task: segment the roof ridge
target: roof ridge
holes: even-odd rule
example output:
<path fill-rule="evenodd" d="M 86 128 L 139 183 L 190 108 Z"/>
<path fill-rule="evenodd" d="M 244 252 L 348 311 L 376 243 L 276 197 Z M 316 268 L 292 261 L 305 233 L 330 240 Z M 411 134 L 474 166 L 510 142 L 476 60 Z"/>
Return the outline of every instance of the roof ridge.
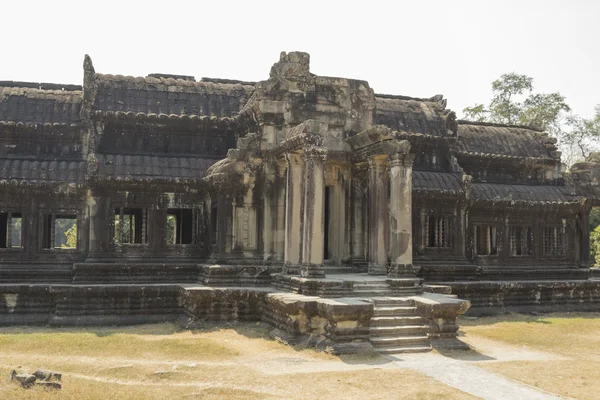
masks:
<path fill-rule="evenodd" d="M 462 120 L 462 119 L 457 121 L 459 125 L 475 125 L 480 126 L 503 127 L 514 128 L 525 129 L 530 130 L 535 132 L 546 133 L 545 131 L 536 128 L 531 126 L 526 125 L 510 124 L 497 123 L 480 121 L 476 121 Z"/>
<path fill-rule="evenodd" d="M 152 84 L 159 84 L 200 87 L 212 84 L 213 85 L 227 85 L 231 86 L 238 85 L 250 87 L 254 90 L 254 83 L 239 81 L 227 80 L 211 79 L 205 82 L 204 78 L 200 81 L 188 79 L 183 79 L 181 75 L 153 74 L 146 76 L 133 76 L 129 75 L 96 73 L 95 77 L 105 81 L 126 82 Z M 216 82 L 218 81 L 230 81 L 228 82 Z"/>
<path fill-rule="evenodd" d="M 386 99 L 409 100 L 425 102 L 434 102 L 436 101 L 431 99 L 433 98 L 421 98 L 413 97 L 402 95 L 395 95 L 389 94 L 375 93 L 375 97 L 377 98 Z"/>
<path fill-rule="evenodd" d="M 25 88 L 41 90 L 56 91 L 82 91 L 82 85 L 67 84 L 51 83 L 42 82 L 40 83 L 36 82 L 14 81 L 0 81 L 0 87 L 19 88 Z"/>

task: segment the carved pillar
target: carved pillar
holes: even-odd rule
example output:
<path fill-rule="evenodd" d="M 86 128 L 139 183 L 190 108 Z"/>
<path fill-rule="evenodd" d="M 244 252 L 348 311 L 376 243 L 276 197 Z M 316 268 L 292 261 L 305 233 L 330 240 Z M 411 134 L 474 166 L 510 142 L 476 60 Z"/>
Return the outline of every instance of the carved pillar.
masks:
<path fill-rule="evenodd" d="M 302 260 L 302 218 L 304 194 L 304 164 L 303 155 L 292 153 L 285 156 L 288 162 L 287 184 L 286 213 L 284 271 L 288 274 L 299 274 Z"/>
<path fill-rule="evenodd" d="M 391 245 L 391 267 L 389 275 L 397 276 L 402 275 L 414 275 L 414 269 L 412 263 L 412 171 L 413 154 L 395 154 L 390 157 L 390 223 Z"/>
<path fill-rule="evenodd" d="M 105 197 L 94 194 L 90 191 L 88 191 L 87 202 L 87 212 L 89 220 L 89 245 L 88 262 L 95 258 L 99 258 L 108 251 L 110 242 L 109 237 L 109 218 L 112 218 L 107 206 L 107 201 Z M 50 243 L 53 245 L 54 241 Z"/>
<path fill-rule="evenodd" d="M 345 189 L 340 176 L 337 173 L 334 185 L 330 187 L 329 211 L 329 225 L 328 229 L 329 235 L 329 258 L 334 261 L 336 265 L 340 266 L 345 255 L 346 211 L 346 196 Z"/>
<path fill-rule="evenodd" d="M 369 158 L 369 258 L 368 273 L 374 275 L 383 275 L 387 274 L 387 255 L 386 226 L 389 222 L 387 187 L 388 181 L 385 171 L 385 164 L 387 159 L 387 155 L 380 155 Z"/>
<path fill-rule="evenodd" d="M 274 258 L 275 249 L 276 225 L 276 215 L 277 197 L 275 179 L 275 172 L 270 164 L 266 163 L 265 166 L 265 188 L 263 202 L 263 227 L 262 231 L 263 247 L 263 256 L 264 260 L 270 260 Z"/>
<path fill-rule="evenodd" d="M 231 253 L 233 236 L 232 234 L 233 214 L 233 207 L 231 199 L 227 196 L 223 194 L 218 194 L 217 213 L 217 259 L 221 262 L 227 258 L 227 254 Z"/>
<path fill-rule="evenodd" d="M 305 182 L 304 191 L 303 246 L 301 276 L 313 278 L 318 277 L 325 277 L 325 272 L 323 264 L 324 248 L 324 209 L 325 201 L 324 197 L 325 191 L 325 169 L 326 149 L 321 147 L 314 147 L 305 151 Z"/>
<path fill-rule="evenodd" d="M 365 256 L 364 241 L 364 231 L 363 218 L 365 206 L 363 184 L 354 179 L 352 183 L 352 221 L 353 225 L 352 234 L 352 259 L 364 260 Z"/>
<path fill-rule="evenodd" d="M 284 261 L 285 245 L 285 227 L 286 213 L 285 215 L 286 207 L 286 181 L 287 167 L 285 163 L 279 163 L 275 185 L 277 206 L 276 211 L 275 251 L 275 255 L 274 258 L 279 261 Z"/>

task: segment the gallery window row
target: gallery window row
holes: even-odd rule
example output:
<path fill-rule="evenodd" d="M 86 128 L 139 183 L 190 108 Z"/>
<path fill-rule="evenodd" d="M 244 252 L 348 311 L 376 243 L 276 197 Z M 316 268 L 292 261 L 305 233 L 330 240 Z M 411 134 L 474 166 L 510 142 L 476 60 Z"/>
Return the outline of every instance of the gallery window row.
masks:
<path fill-rule="evenodd" d="M 40 224 L 39 229 L 40 249 L 76 250 L 78 246 L 78 215 L 75 211 L 64 213 L 40 213 Z M 114 213 L 114 225 L 113 240 L 116 245 L 128 244 L 135 245 L 143 245 L 148 243 L 148 208 L 115 208 Z M 165 222 L 165 245 L 191 245 L 200 243 L 199 237 L 201 230 L 200 210 L 194 209 L 167 209 Z M 0 249 L 22 249 L 25 245 L 23 235 L 23 213 L 15 211 L 0 212 Z"/>
<path fill-rule="evenodd" d="M 560 224 L 543 226 L 536 235 L 532 225 L 511 225 L 507 226 L 506 246 L 508 246 L 508 256 L 513 257 L 535 256 L 536 242 L 540 242 L 539 253 L 543 256 L 556 256 L 560 257 L 565 255 L 566 224 Z M 417 243 L 421 249 L 451 250 L 454 246 L 453 241 L 455 233 L 454 221 L 455 217 L 451 215 L 430 215 L 422 212 L 420 220 L 420 234 Z M 472 227 L 475 256 L 498 256 L 504 244 L 504 226 L 497 224 L 475 223 Z"/>
<path fill-rule="evenodd" d="M 508 254 L 513 257 L 520 256 L 533 256 L 535 252 L 536 239 L 541 241 L 540 251 L 542 256 L 565 256 L 565 247 L 566 227 L 564 225 L 545 226 L 541 228 L 541 234 L 536 237 L 532 226 L 510 226 L 508 230 Z M 474 240 L 476 247 L 476 254 L 479 256 L 495 256 L 499 254 L 501 245 L 498 227 L 494 225 L 482 225 L 474 226 Z"/>

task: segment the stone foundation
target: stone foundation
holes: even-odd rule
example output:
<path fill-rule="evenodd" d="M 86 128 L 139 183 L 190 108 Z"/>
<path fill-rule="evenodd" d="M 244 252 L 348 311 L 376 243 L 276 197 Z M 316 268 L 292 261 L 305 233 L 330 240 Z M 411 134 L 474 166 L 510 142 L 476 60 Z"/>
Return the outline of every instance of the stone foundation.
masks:
<path fill-rule="evenodd" d="M 516 282 L 512 281 L 498 282 L 494 281 L 480 282 L 449 282 L 445 283 L 452 288 L 452 294 L 471 302 L 471 308 L 467 314 L 472 315 L 482 315 L 495 314 L 505 311 L 524 312 L 537 311 L 541 312 L 564 311 L 600 311 L 600 281 L 590 280 L 580 280 L 578 281 L 526 281 Z"/>
<path fill-rule="evenodd" d="M 58 326 L 121 325 L 175 321 L 188 328 L 198 327 L 210 322 L 264 321 L 274 328 L 273 335 L 287 342 L 300 343 L 325 349 L 335 353 L 351 353 L 371 349 L 370 336 L 370 327 L 373 314 L 373 302 L 368 298 L 357 297 L 331 298 L 279 292 L 267 287 L 210 287 L 199 284 L 59 285 L 6 285 L 0 285 L 0 325 L 43 324 Z M 422 296 L 404 297 L 387 297 L 387 299 L 403 299 L 414 302 L 421 316 L 428 321 L 433 333 L 439 337 L 451 338 L 456 336 L 456 317 L 468 308 L 468 302 L 437 294 L 426 294 Z"/>

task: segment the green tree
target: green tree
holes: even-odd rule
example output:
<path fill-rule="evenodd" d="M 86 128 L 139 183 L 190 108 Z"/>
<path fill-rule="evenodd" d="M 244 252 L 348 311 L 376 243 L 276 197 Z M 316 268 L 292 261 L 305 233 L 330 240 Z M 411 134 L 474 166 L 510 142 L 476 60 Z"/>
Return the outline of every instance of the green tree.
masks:
<path fill-rule="evenodd" d="M 573 161 L 583 160 L 588 158 L 592 152 L 599 148 L 600 138 L 600 105 L 595 106 L 595 114 L 593 118 L 589 119 L 584 118 L 578 115 L 571 115 L 567 117 L 566 123 L 570 129 L 564 131 L 559 139 L 563 142 L 563 145 L 568 146 L 570 154 L 573 154 Z"/>
<path fill-rule="evenodd" d="M 67 229 L 64 233 L 66 239 L 66 243 L 62 244 L 61 243 L 61 247 L 66 248 L 76 248 L 77 246 L 77 225 L 76 223 L 72 223 L 71 227 Z"/>
<path fill-rule="evenodd" d="M 544 94 L 534 93 L 533 78 L 512 72 L 503 75 L 492 83 L 492 91 L 493 95 L 489 105 L 477 104 L 471 107 L 467 107 L 462 111 L 467 119 L 483 122 L 490 122 L 506 124 L 514 124 L 530 126 L 540 129 L 546 129 L 559 122 L 566 112 L 570 112 L 570 108 L 566 101 L 565 97 L 557 93 Z"/>
<path fill-rule="evenodd" d="M 586 158 L 591 152 L 600 147 L 600 105 L 596 109 L 596 113 L 593 119 L 586 119 L 576 115 L 570 114 L 571 110 L 564 96 L 557 92 L 547 94 L 534 92 L 533 78 L 520 74 L 511 73 L 503 75 L 492 83 L 492 99 L 487 106 L 481 103 L 462 109 L 465 118 L 473 121 L 523 125 L 546 131 L 557 139 L 558 145 L 564 156 L 563 161 L 570 165 L 574 162 Z"/>

